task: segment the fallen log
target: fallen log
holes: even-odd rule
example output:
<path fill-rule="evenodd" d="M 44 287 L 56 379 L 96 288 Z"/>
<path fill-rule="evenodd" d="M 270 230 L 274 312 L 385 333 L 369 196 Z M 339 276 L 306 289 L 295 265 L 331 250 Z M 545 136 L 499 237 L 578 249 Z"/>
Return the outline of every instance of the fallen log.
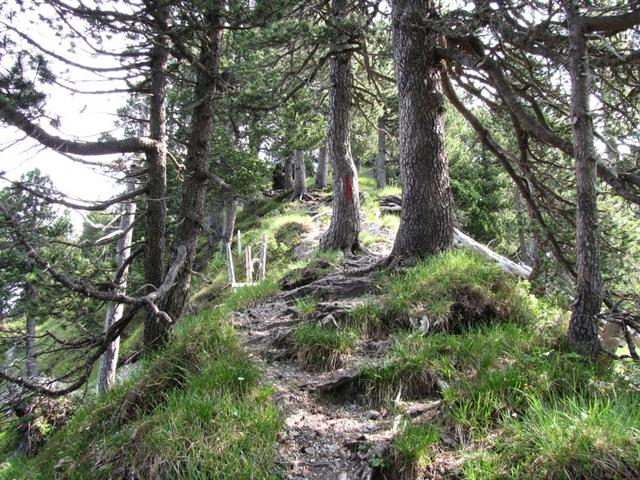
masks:
<path fill-rule="evenodd" d="M 454 228 L 454 244 L 459 247 L 466 247 L 497 263 L 501 269 L 507 273 L 518 276 L 524 279 L 530 279 L 532 268 L 525 265 L 518 264 L 507 258 L 493 251 L 489 247 L 478 242 L 458 229 Z"/>

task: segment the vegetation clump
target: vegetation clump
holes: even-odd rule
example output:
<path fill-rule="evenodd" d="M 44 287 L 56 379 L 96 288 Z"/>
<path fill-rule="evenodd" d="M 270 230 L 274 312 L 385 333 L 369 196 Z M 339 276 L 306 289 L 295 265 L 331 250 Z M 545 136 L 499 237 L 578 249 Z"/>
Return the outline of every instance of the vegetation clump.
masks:
<path fill-rule="evenodd" d="M 293 331 L 293 346 L 295 358 L 302 368 L 312 371 L 329 371 L 341 367 L 345 357 L 349 355 L 355 348 L 357 337 L 355 331 L 348 329 L 340 329 L 329 326 L 320 326 L 308 323 L 301 325 Z"/>
<path fill-rule="evenodd" d="M 384 305 L 384 315 L 389 321 L 408 326 L 421 324 L 423 331 L 447 331 L 459 333 L 468 328 L 483 324 L 502 322 L 525 323 L 534 319 L 530 304 L 532 300 L 525 284 L 507 276 L 499 267 L 472 253 L 465 250 L 454 250 L 431 258 L 389 280 L 385 288 L 387 293 Z"/>
<path fill-rule="evenodd" d="M 2 465 L 0 472 L 10 478 L 37 478 L 40 472 L 53 472 L 66 478 L 122 478 L 130 476 L 141 478 L 244 478 L 273 479 L 278 469 L 273 460 L 277 437 L 281 424 L 280 414 L 272 400 L 272 390 L 258 384 L 259 371 L 251 358 L 246 355 L 233 328 L 226 321 L 226 316 L 237 309 L 251 305 L 273 291 L 274 282 L 226 293 L 222 308 L 184 318 L 176 331 L 175 337 L 162 352 L 147 359 L 140 373 L 79 409 L 66 426 L 51 435 L 41 452 L 32 462 L 13 461 Z"/>
<path fill-rule="evenodd" d="M 400 433 L 393 439 L 390 456 L 391 463 L 387 468 L 390 477 L 394 480 L 412 480 L 417 478 L 421 478 L 432 459 L 432 447 L 440 441 L 440 434 L 438 429 L 435 425 L 428 423 L 419 423 L 413 424 L 409 422 L 405 422 Z"/>

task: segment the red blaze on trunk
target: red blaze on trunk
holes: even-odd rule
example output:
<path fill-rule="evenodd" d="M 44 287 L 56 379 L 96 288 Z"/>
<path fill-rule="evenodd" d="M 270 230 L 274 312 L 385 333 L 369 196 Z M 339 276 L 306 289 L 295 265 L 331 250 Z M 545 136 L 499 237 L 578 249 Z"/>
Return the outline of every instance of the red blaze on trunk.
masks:
<path fill-rule="evenodd" d="M 352 203 L 353 199 L 353 192 L 352 181 L 351 176 L 347 175 L 345 178 L 345 189 L 347 201 L 348 203 Z"/>

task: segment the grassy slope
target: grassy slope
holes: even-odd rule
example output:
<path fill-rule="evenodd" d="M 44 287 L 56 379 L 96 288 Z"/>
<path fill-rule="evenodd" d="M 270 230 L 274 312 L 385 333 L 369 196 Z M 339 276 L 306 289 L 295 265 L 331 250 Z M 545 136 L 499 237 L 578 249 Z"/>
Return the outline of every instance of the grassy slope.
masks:
<path fill-rule="evenodd" d="M 396 476 L 411 478 L 444 458 L 455 457 L 466 478 L 633 478 L 639 467 L 640 402 L 638 397 L 639 371 L 631 365 L 594 366 L 567 352 L 561 339 L 566 315 L 562 309 L 531 297 L 525 284 L 515 282 L 474 256 L 459 253 L 440 256 L 401 275 L 379 277 L 386 296 L 355 309 L 348 317 L 348 334 L 299 330 L 296 337 L 300 346 L 330 357 L 332 351 L 352 349 L 355 337 L 392 335 L 394 344 L 381 367 L 364 369 L 359 387 L 368 393 L 371 402 L 391 407 L 400 387 L 404 398 L 434 394 L 436 380 L 445 381 L 440 414 L 428 422 L 405 421 L 389 456 L 378 463 L 393 466 Z M 169 347 L 146 361 L 135 377 L 79 410 L 66 427 L 52 434 L 47 445 L 35 459 L 12 456 L 0 465 L 1 478 L 51 478 L 56 463 L 68 478 L 120 478 L 130 468 L 146 479 L 163 474 L 168 478 L 272 479 L 281 477 L 274 461 L 281 421 L 269 388 L 260 385 L 260 372 L 244 351 L 227 319 L 228 313 L 256 302 L 277 291 L 277 279 L 302 262 L 291 263 L 291 236 L 311 225 L 304 209 L 269 199 L 244 212 L 239 220 L 245 243 L 256 243 L 263 231 L 269 237 L 269 279 L 264 284 L 231 292 L 221 289 L 226 280 L 221 256 L 214 256 L 207 272 L 213 284 L 195 286 L 193 298 L 200 312 L 182 320 Z M 363 190 L 370 192 L 363 204 L 366 221 L 395 226 L 398 218 L 378 215 L 371 179 L 363 179 Z M 461 301 L 484 305 L 470 317 L 459 314 Z M 431 324 L 429 336 L 415 332 L 416 319 L 427 317 Z M 8 431 L 0 437 L 0 449 L 8 453 L 16 441 Z M 315 304 L 309 298 L 298 304 L 303 313 L 312 314 Z"/>

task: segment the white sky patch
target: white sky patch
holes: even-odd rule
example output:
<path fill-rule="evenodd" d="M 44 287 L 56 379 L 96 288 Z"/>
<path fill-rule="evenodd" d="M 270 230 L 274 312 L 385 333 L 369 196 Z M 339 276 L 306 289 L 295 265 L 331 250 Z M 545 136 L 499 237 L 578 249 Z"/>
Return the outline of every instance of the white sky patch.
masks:
<path fill-rule="evenodd" d="M 0 170 L 11 180 L 18 180 L 24 173 L 37 168 L 50 177 L 56 189 L 73 199 L 88 201 L 105 200 L 122 191 L 123 187 L 117 185 L 114 178 L 99 168 L 83 165 L 40 145 L 30 138 L 14 143 L 25 136 L 21 131 L 13 127 L 0 125 Z M 39 124 L 49 133 L 68 140 L 89 141 L 98 141 L 101 134 L 108 133 L 116 138 L 123 138 L 123 131 L 114 127 L 117 109 L 124 106 L 127 97 L 125 93 L 102 94 L 83 94 L 75 93 L 56 85 L 48 85 L 43 89 L 47 93 L 46 112 L 60 121 L 59 131 L 45 119 Z M 74 50 L 69 41 L 56 37 L 46 25 L 34 29 L 35 13 L 16 16 L 21 22 L 11 25 L 25 33 L 45 48 L 83 65 L 106 67 L 118 66 L 117 60 L 109 57 L 96 57 L 80 46 Z M 57 60 L 50 59 L 50 67 L 60 82 L 82 91 L 110 90 L 124 87 L 123 83 L 105 79 L 85 70 L 68 67 Z M 91 162 L 109 163 L 117 159 L 116 155 L 84 157 Z M 37 49 L 15 35 L 16 47 L 36 53 Z M 125 45 L 125 40 L 113 37 L 108 43 L 109 49 Z M 72 218 L 77 231 L 82 222 L 82 215 L 73 214 Z M 3 69 L 8 68 L 13 59 L 5 57 L 3 62 L 0 58 L 0 64 Z M 5 188 L 8 182 L 0 181 L 0 188 Z"/>

